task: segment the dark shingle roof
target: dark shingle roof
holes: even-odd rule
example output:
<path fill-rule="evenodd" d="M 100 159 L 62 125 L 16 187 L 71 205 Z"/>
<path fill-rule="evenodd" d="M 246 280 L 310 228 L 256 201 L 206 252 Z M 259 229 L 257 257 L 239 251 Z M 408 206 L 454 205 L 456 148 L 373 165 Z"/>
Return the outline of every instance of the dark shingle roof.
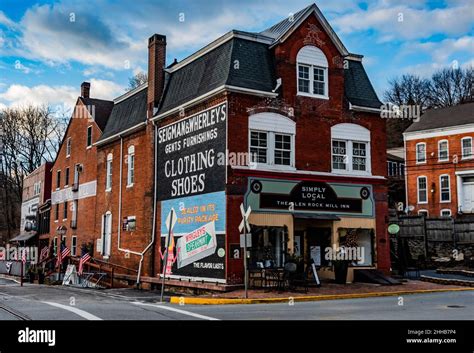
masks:
<path fill-rule="evenodd" d="M 88 98 L 80 97 L 84 104 L 89 107 L 93 106 L 95 110 L 95 121 L 102 132 L 106 125 L 114 105 L 113 101 L 104 100 L 92 98 Z"/>
<path fill-rule="evenodd" d="M 129 97 L 115 104 L 107 124 L 99 141 L 101 141 L 116 134 L 126 130 L 142 122 L 146 122 L 147 102 L 147 89 L 145 87 Z"/>
<path fill-rule="evenodd" d="M 204 94 L 223 85 L 229 85 L 259 90 L 269 91 L 275 86 L 273 63 L 270 52 L 266 44 L 238 38 L 233 38 L 178 70 L 167 74 L 165 78 L 165 89 L 159 113 L 163 113 Z"/>
<path fill-rule="evenodd" d="M 382 104 L 378 98 L 376 93 L 371 83 L 361 62 L 352 60 L 348 60 L 349 65 L 348 69 L 344 70 L 345 94 L 347 98 L 353 105 L 374 108 L 380 108 Z"/>
<path fill-rule="evenodd" d="M 474 102 L 470 102 L 450 107 L 427 110 L 420 118 L 419 121 L 415 122 L 406 129 L 405 132 L 421 131 L 454 126 L 470 124 L 474 124 Z"/>

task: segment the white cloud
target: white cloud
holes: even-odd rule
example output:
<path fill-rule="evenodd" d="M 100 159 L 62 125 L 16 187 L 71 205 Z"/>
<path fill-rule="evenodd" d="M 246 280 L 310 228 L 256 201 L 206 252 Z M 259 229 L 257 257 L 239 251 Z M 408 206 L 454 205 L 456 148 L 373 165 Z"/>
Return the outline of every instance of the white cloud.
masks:
<path fill-rule="evenodd" d="M 340 33 L 349 34 L 354 32 L 375 29 L 380 33 L 380 41 L 426 38 L 434 34 L 442 33 L 446 35 L 462 35 L 470 30 L 473 22 L 472 10 L 472 6 L 469 2 L 463 1 L 456 2 L 456 6 L 445 8 L 429 9 L 414 7 L 411 3 L 399 5 L 390 1 L 386 2 L 378 2 L 374 5 L 369 7 L 367 11 L 360 10 L 334 18 L 332 22 Z"/>
<path fill-rule="evenodd" d="M 4 12 L 0 10 L 0 24 L 4 25 L 8 27 L 13 28 L 17 25 L 16 24 L 6 16 Z"/>
<path fill-rule="evenodd" d="M 68 108 L 73 107 L 79 94 L 79 87 L 65 86 L 57 86 L 39 85 L 31 87 L 17 84 L 8 86 L 7 90 L 0 94 L 0 100 L 4 101 L 9 106 L 22 106 L 30 103 L 36 105 L 48 104 L 54 106 L 59 105 Z M 111 81 L 96 79 L 91 79 L 91 97 L 95 98 L 111 100 L 125 92 L 123 87 Z"/>

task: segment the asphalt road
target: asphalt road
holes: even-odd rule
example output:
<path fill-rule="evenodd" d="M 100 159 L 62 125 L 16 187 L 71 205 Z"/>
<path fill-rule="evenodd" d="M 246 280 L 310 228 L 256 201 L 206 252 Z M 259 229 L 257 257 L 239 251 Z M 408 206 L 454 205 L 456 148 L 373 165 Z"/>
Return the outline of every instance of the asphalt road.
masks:
<path fill-rule="evenodd" d="M 474 291 L 446 292 L 403 296 L 403 306 L 399 297 L 387 297 L 306 302 L 270 304 L 236 305 L 208 305 L 207 306 L 159 304 L 159 292 L 140 291 L 132 289 L 95 290 L 57 286 L 30 285 L 26 284 L 22 287 L 10 280 L 0 279 L 0 320 L 178 320 L 238 320 L 242 319 L 257 320 L 472 320 L 474 316 Z"/>

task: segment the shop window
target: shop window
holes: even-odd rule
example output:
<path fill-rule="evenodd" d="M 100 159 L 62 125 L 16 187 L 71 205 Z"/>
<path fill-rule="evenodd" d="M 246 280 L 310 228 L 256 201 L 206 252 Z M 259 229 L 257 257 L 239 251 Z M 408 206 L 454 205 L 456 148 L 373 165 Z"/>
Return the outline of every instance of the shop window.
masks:
<path fill-rule="evenodd" d="M 443 140 L 438 142 L 438 160 L 441 161 L 448 161 L 449 159 L 449 153 L 448 140 Z"/>
<path fill-rule="evenodd" d="M 361 174 L 365 175 L 370 174 L 370 131 L 362 126 L 355 124 L 344 123 L 342 124 L 337 124 L 331 128 L 332 146 L 331 150 L 332 156 L 332 168 L 333 172 L 347 174 Z M 389 164 L 389 173 L 391 173 L 390 168 L 394 166 Z"/>
<path fill-rule="evenodd" d="M 351 266 L 373 266 L 373 250 L 374 246 L 373 242 L 374 238 L 374 233 L 372 229 L 353 228 L 345 229 L 339 229 L 339 245 L 340 247 L 344 246 L 346 251 L 346 255 L 351 262 Z"/>
<path fill-rule="evenodd" d="M 419 176 L 417 179 L 417 186 L 418 202 L 419 204 L 423 204 L 428 202 L 427 185 L 427 177 L 425 176 Z"/>
<path fill-rule="evenodd" d="M 286 261 L 287 245 L 287 233 L 284 227 L 270 227 L 268 228 L 259 228 L 252 232 L 252 248 L 250 248 L 250 262 L 251 266 L 257 268 L 262 266 L 266 268 L 283 267 Z"/>
<path fill-rule="evenodd" d="M 426 143 L 417 143 L 416 146 L 416 163 L 426 163 Z"/>
<path fill-rule="evenodd" d="M 449 175 L 441 175 L 440 178 L 440 202 L 450 202 L 450 180 Z"/>
<path fill-rule="evenodd" d="M 328 64 L 327 59 L 323 52 L 318 48 L 314 46 L 305 46 L 297 53 L 297 79 L 298 95 L 310 96 L 311 97 L 327 99 L 328 97 Z"/>

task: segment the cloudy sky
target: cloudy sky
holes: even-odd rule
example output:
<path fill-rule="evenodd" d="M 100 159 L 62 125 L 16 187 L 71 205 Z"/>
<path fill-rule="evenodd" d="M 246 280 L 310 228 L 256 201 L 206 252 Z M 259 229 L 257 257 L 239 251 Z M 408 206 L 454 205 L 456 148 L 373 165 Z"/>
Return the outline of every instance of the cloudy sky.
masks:
<path fill-rule="evenodd" d="M 169 63 L 175 58 L 180 60 L 230 30 L 260 31 L 310 4 L 309 0 L 262 0 L 258 1 L 242 0 L 175 0 L 171 1 L 119 0 L 93 0 L 85 1 L 69 0 L 47 1 L 0 0 L 0 107 L 20 104 L 26 101 L 71 106 L 79 93 L 80 82 L 91 81 L 91 95 L 98 98 L 111 99 L 124 92 L 128 84 L 128 77 L 147 68 L 147 38 L 155 32 L 167 35 L 167 59 Z M 474 64 L 474 4 L 472 0 L 336 0 L 321 0 L 316 2 L 350 52 L 363 54 L 367 71 L 380 97 L 387 86 L 387 80 L 406 72 L 427 76 L 438 68 L 454 65 L 465 66 Z"/>

